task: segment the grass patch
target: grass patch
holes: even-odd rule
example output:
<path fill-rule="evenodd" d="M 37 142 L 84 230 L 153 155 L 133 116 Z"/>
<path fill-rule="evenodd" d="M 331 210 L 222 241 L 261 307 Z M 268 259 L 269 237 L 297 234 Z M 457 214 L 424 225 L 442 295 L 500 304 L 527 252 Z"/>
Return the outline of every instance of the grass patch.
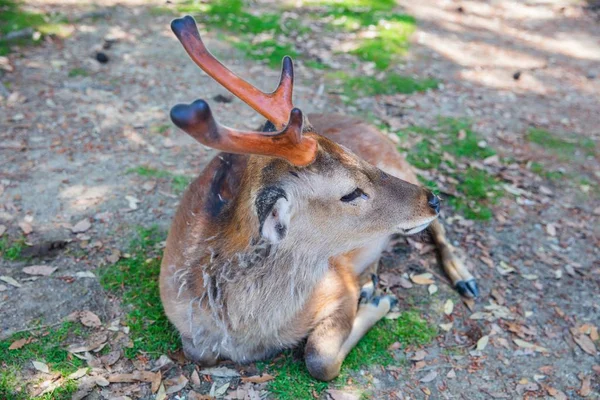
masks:
<path fill-rule="evenodd" d="M 5 55 L 10 53 L 12 45 L 27 45 L 39 42 L 44 35 L 53 35 L 66 36 L 64 29 L 64 17 L 57 15 L 47 15 L 23 10 L 19 2 L 12 0 L 0 0 L 0 37 L 4 37 L 10 33 L 30 28 L 39 34 L 35 36 L 34 35 L 24 38 L 12 40 L 0 39 L 0 55 Z"/>
<path fill-rule="evenodd" d="M 133 347 L 125 350 L 125 356 L 132 359 L 140 352 L 156 356 L 175 350 L 179 347 L 179 338 L 176 330 L 172 327 L 164 313 L 159 294 L 158 279 L 160 271 L 161 256 L 157 246 L 166 236 L 155 227 L 148 229 L 139 229 L 136 237 L 131 243 L 129 252 L 130 256 L 103 270 L 100 277 L 100 282 L 104 288 L 119 295 L 124 303 L 130 306 L 126 319 L 127 324 L 130 328 L 130 335 L 133 341 Z"/>
<path fill-rule="evenodd" d="M 282 44 L 273 39 L 267 39 L 263 41 L 255 43 L 253 43 L 246 41 L 236 41 L 230 40 L 234 47 L 245 53 L 248 58 L 265 62 L 272 68 L 277 68 L 281 65 L 283 57 L 289 56 L 295 59 L 298 55 L 296 48 L 289 44 Z"/>
<path fill-rule="evenodd" d="M 379 95 L 404 94 L 409 94 L 437 88 L 439 83 L 436 79 L 417 79 L 392 73 L 386 74 L 382 78 L 378 78 L 371 76 L 361 76 L 353 77 L 343 72 L 329 73 L 329 77 L 335 79 L 340 82 L 342 88 L 345 96 L 350 100 L 355 100 L 356 98 Z"/>
<path fill-rule="evenodd" d="M 172 190 L 176 193 L 182 193 L 188 186 L 192 179 L 189 177 L 184 175 L 174 174 L 168 171 L 160 170 L 153 168 L 145 166 L 140 166 L 128 169 L 125 173 L 132 174 L 136 174 L 142 177 L 150 178 L 163 179 L 169 179 L 170 181 Z"/>
<path fill-rule="evenodd" d="M 534 173 L 551 181 L 558 181 L 566 176 L 563 172 L 556 170 L 548 170 L 543 164 L 536 162 L 532 162 L 530 166 L 530 170 Z"/>
<path fill-rule="evenodd" d="M 403 136 L 416 134 L 420 139 L 406 154 L 408 162 L 417 168 L 425 170 L 432 170 L 443 169 L 444 165 L 449 167 L 449 175 L 460 182 L 455 187 L 460 196 L 449 198 L 449 203 L 458 211 L 464 214 L 467 219 L 488 220 L 493 216 L 491 207 L 503 195 L 503 191 L 499 189 L 499 181 L 487 172 L 471 168 L 461 172 L 456 172 L 454 164 L 461 161 L 476 160 L 482 160 L 495 154 L 495 151 L 486 145 L 482 145 L 482 138 L 471 129 L 471 123 L 464 119 L 440 118 L 437 125 L 434 129 L 415 126 L 398 133 Z M 435 191 L 439 189 L 433 181 L 421 182 L 427 187 Z M 445 157 L 443 153 L 447 153 L 451 158 Z"/>
<path fill-rule="evenodd" d="M 259 369 L 267 368 L 276 374 L 275 380 L 270 383 L 268 390 L 281 400 L 312 400 L 330 386 L 343 386 L 352 371 L 357 371 L 364 367 L 372 365 L 380 365 L 385 366 L 396 362 L 388 347 L 397 341 L 405 345 L 424 345 L 432 341 L 437 335 L 437 329 L 422 318 L 415 311 L 407 311 L 402 313 L 397 320 L 382 320 L 366 334 L 345 359 L 340 376 L 331 383 L 320 382 L 310 376 L 303 361 L 294 357 L 291 351 L 287 351 L 283 356 L 270 363 L 259 363 Z"/>
<path fill-rule="evenodd" d="M 21 254 L 26 245 L 25 242 L 25 238 L 21 237 L 11 242 L 8 237 L 9 236 L 5 236 L 0 239 L 0 256 L 7 260 L 17 260 L 21 258 Z"/>
<path fill-rule="evenodd" d="M 88 71 L 83 68 L 74 68 L 69 71 L 68 76 L 69 77 L 73 78 L 74 77 L 85 77 L 89 76 L 89 75 Z"/>
<path fill-rule="evenodd" d="M 31 361 L 39 361 L 47 364 L 51 373 L 59 373 L 64 378 L 85 365 L 84 361 L 74 357 L 64 349 L 67 345 L 67 339 L 72 340 L 74 336 L 81 338 L 85 337 L 89 331 L 82 329 L 79 325 L 72 322 L 66 322 L 56 328 L 37 330 L 15 334 L 10 338 L 0 342 L 0 399 L 29 399 L 30 397 L 25 383 L 17 375 L 25 369 L 33 369 Z M 47 400 L 61 399 L 70 399 L 72 395 L 77 389 L 77 383 L 66 378 L 63 383 L 52 392 L 36 398 Z M 32 341 L 19 349 L 9 350 L 10 345 L 15 341 L 21 339 L 28 339 Z"/>
<path fill-rule="evenodd" d="M 575 159 L 578 153 L 582 153 L 587 156 L 596 156 L 596 146 L 593 140 L 587 138 L 561 137 L 544 129 L 538 128 L 530 128 L 527 132 L 526 136 L 527 140 L 540 146 L 552 153 L 558 155 L 561 159 L 566 161 Z"/>

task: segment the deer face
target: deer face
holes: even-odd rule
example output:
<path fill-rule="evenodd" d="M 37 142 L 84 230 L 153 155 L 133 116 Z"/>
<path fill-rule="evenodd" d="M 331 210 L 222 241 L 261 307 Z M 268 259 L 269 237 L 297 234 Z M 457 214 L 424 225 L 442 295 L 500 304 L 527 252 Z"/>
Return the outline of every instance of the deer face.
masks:
<path fill-rule="evenodd" d="M 438 199 L 429 191 L 389 175 L 361 159 L 347 149 L 315 134 L 319 147 L 315 161 L 309 167 L 297 168 L 282 160 L 270 160 L 256 169 L 263 168 L 259 173 L 262 178 L 253 190 L 256 213 L 259 219 L 261 235 L 274 244 L 288 239 L 292 242 L 314 240 L 313 246 L 323 246 L 340 252 L 369 242 L 376 238 L 388 236 L 394 233 L 409 235 L 425 229 L 437 216 L 439 209 Z"/>

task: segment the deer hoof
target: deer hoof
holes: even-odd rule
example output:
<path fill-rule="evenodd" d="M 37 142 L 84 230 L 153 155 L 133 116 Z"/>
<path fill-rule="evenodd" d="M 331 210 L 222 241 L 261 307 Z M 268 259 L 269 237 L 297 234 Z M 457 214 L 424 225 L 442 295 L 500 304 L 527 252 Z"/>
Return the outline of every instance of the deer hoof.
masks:
<path fill-rule="evenodd" d="M 371 276 L 371 281 L 362 286 L 360 293 L 359 304 L 369 303 L 373 298 L 374 294 L 375 295 L 378 283 L 378 279 L 377 275 L 373 274 Z"/>
<path fill-rule="evenodd" d="M 461 281 L 457 282 L 455 286 L 460 295 L 469 298 L 477 298 L 479 295 L 479 291 L 478 286 L 475 279 L 471 279 L 467 281 Z"/>

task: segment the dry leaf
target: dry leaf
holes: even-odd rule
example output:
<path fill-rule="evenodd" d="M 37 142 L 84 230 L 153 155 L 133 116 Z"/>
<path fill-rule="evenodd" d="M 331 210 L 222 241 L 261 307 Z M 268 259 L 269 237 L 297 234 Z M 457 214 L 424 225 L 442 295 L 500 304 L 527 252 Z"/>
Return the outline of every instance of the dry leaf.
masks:
<path fill-rule="evenodd" d="M 427 354 L 427 352 L 423 350 L 420 350 L 415 353 L 415 355 L 410 359 L 413 361 L 423 361 Z"/>
<path fill-rule="evenodd" d="M 599 340 L 600 338 L 599 332 L 597 326 L 596 328 L 595 326 L 591 328 L 590 333 L 589 335 L 592 340 L 595 341 Z"/>
<path fill-rule="evenodd" d="M 68 378 L 68 379 L 75 380 L 80 378 L 86 375 L 88 371 L 88 368 L 80 368 L 75 372 L 69 375 Z"/>
<path fill-rule="evenodd" d="M 451 323 L 441 324 L 439 324 L 440 328 L 444 331 L 447 332 L 451 330 L 453 326 L 453 322 L 449 322 Z"/>
<path fill-rule="evenodd" d="M 24 267 L 22 271 L 27 274 L 32 275 L 48 276 L 52 274 L 53 272 L 57 270 L 57 267 L 52 267 L 48 265 L 33 265 L 35 266 Z"/>
<path fill-rule="evenodd" d="M 209 368 L 198 371 L 200 372 L 200 374 L 226 378 L 233 377 L 239 377 L 240 375 L 236 370 L 224 367 L 217 367 L 213 368 Z"/>
<path fill-rule="evenodd" d="M 88 310 L 81 312 L 79 317 L 80 321 L 83 325 L 88 327 L 97 328 L 101 326 L 101 321 L 97 315 L 92 312 Z"/>
<path fill-rule="evenodd" d="M 434 283 L 433 278 L 432 280 L 433 275 L 430 273 L 426 273 L 422 274 L 416 275 L 411 276 L 411 280 L 416 284 L 423 285 L 430 285 Z"/>
<path fill-rule="evenodd" d="M 546 227 L 546 231 L 548 234 L 549 235 L 554 237 L 555 235 L 556 237 L 556 226 L 553 224 L 547 224 Z"/>
<path fill-rule="evenodd" d="M 154 374 L 154 377 L 151 384 L 151 389 L 152 393 L 156 393 L 158 390 L 160 386 L 162 378 L 162 373 L 159 371 Z M 197 377 L 198 376 L 196 371 L 194 369 L 194 374 L 195 372 Z M 200 383 L 198 379 L 198 384 Z"/>
<path fill-rule="evenodd" d="M 568 398 L 565 393 L 559 390 L 552 387 L 546 386 L 545 387 L 545 388 L 550 396 L 551 396 L 555 399 L 560 400 L 568 400 Z"/>
<path fill-rule="evenodd" d="M 138 206 L 138 203 L 142 202 L 138 199 L 132 196 L 127 195 L 125 197 L 128 202 L 128 205 L 131 210 L 137 210 Z"/>
<path fill-rule="evenodd" d="M 515 268 L 512 267 L 503 261 L 501 261 L 499 266 L 496 268 L 499 273 L 504 276 L 516 271 Z"/>
<path fill-rule="evenodd" d="M 18 340 L 14 342 L 9 346 L 9 350 L 14 350 L 22 348 L 24 346 L 29 343 L 34 339 L 30 337 L 31 338 L 23 338 Z"/>
<path fill-rule="evenodd" d="M 358 394 L 335 389 L 328 389 L 327 392 L 331 398 L 333 400 L 358 400 L 361 398 Z"/>
<path fill-rule="evenodd" d="M 165 380 L 165 385 L 167 385 L 166 393 L 167 395 L 179 392 L 180 391 L 187 386 L 188 380 L 184 375 L 180 375 L 176 378 L 170 379 L 166 381 Z"/>
<path fill-rule="evenodd" d="M 253 383 L 265 383 L 275 378 L 271 375 L 265 373 L 259 376 L 242 377 L 241 380 L 244 383 L 248 383 L 246 382 Z"/>
<path fill-rule="evenodd" d="M 449 379 L 453 379 L 456 378 L 456 373 L 454 369 L 452 369 L 447 373 L 446 377 Z"/>
<path fill-rule="evenodd" d="M 592 391 L 591 386 L 591 376 L 585 376 L 582 374 L 578 375 L 582 381 L 582 385 L 579 391 L 579 393 L 582 397 L 586 397 L 590 395 Z"/>
<path fill-rule="evenodd" d="M 481 351 L 482 351 L 485 349 L 489 342 L 489 335 L 484 335 L 486 336 L 482 336 L 477 342 L 476 350 Z"/>
<path fill-rule="evenodd" d="M 588 354 L 595 356 L 597 352 L 594 342 L 587 336 L 582 334 L 577 334 L 579 335 L 573 335 L 573 338 L 580 348 Z"/>
<path fill-rule="evenodd" d="M 192 385 L 197 386 L 199 386 L 201 383 L 199 376 L 199 375 L 196 369 L 195 368 L 190 377 L 190 379 L 192 383 Z"/>
<path fill-rule="evenodd" d="M 435 294 L 438 290 L 438 289 L 437 285 L 433 284 L 428 286 L 428 291 L 430 295 L 431 295 Z"/>
<path fill-rule="evenodd" d="M 102 376 L 96 376 L 95 379 L 95 384 L 99 386 L 104 387 L 109 386 L 110 382 L 105 378 Z"/>
<path fill-rule="evenodd" d="M 23 286 L 17 281 L 13 278 L 9 276 L 0 276 L 0 280 L 1 280 L 13 286 L 19 288 Z"/>
<path fill-rule="evenodd" d="M 49 369 L 46 363 L 36 361 L 32 361 L 32 363 L 35 369 L 41 372 L 45 373 L 49 373 Z"/>
<path fill-rule="evenodd" d="M 513 339 L 513 342 L 518 346 L 522 348 L 529 349 L 531 349 L 537 352 L 549 353 L 549 350 L 545 348 L 525 341 L 520 339 Z"/>
<path fill-rule="evenodd" d="M 18 225 L 26 236 L 33 232 L 33 229 L 30 223 L 23 221 L 19 223 L 18 224 Z"/>
<path fill-rule="evenodd" d="M 163 384 L 161 384 L 155 398 L 155 400 L 165 400 L 167 396 L 166 397 L 166 393 L 165 388 Z"/>
<path fill-rule="evenodd" d="M 101 358 L 102 363 L 107 366 L 111 366 L 113 365 L 120 359 L 121 355 L 120 350 L 114 350 L 103 356 Z"/>
<path fill-rule="evenodd" d="M 449 299 L 445 302 L 444 307 L 444 311 L 445 315 L 451 315 L 453 311 L 454 307 L 454 304 L 452 300 L 450 299 Z"/>
<path fill-rule="evenodd" d="M 76 233 L 81 233 L 85 232 L 91 228 L 91 224 L 89 220 L 90 219 L 85 218 L 75 224 L 71 229 L 72 232 L 78 234 Z"/>
<path fill-rule="evenodd" d="M 438 375 L 436 371 L 430 371 L 429 373 L 422 378 L 420 380 L 421 383 L 428 383 L 434 380 L 437 376 Z"/>
<path fill-rule="evenodd" d="M 111 264 L 114 264 L 118 262 L 121 257 L 121 252 L 117 249 L 113 249 L 110 255 L 106 257 L 107 261 Z"/>

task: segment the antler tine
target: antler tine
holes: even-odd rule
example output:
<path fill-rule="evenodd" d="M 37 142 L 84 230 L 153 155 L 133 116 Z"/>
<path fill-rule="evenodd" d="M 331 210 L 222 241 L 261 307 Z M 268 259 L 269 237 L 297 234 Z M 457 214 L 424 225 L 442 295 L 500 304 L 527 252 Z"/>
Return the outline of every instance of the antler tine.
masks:
<path fill-rule="evenodd" d="M 262 92 L 232 72 L 214 57 L 208 50 L 202 41 L 194 18 L 190 16 L 172 20 L 171 28 L 192 60 L 206 73 L 247 104 L 270 121 L 279 129 L 283 128 L 293 107 L 292 99 L 293 83 L 293 66 L 291 58 L 287 56 L 283 58 L 281 79 L 276 90 L 269 94 Z"/>
<path fill-rule="evenodd" d="M 172 121 L 181 129 L 203 144 L 210 147 L 227 152 L 245 154 L 253 154 L 277 157 L 285 159 L 292 164 L 298 166 L 306 166 L 313 162 L 316 156 L 317 144 L 316 140 L 302 135 L 303 127 L 303 116 L 301 110 L 293 108 L 290 113 L 287 125 L 280 132 L 252 132 L 235 130 L 224 126 L 216 122 L 208 105 L 204 100 L 196 100 L 191 105 L 179 104 L 173 107 L 170 114 Z"/>

